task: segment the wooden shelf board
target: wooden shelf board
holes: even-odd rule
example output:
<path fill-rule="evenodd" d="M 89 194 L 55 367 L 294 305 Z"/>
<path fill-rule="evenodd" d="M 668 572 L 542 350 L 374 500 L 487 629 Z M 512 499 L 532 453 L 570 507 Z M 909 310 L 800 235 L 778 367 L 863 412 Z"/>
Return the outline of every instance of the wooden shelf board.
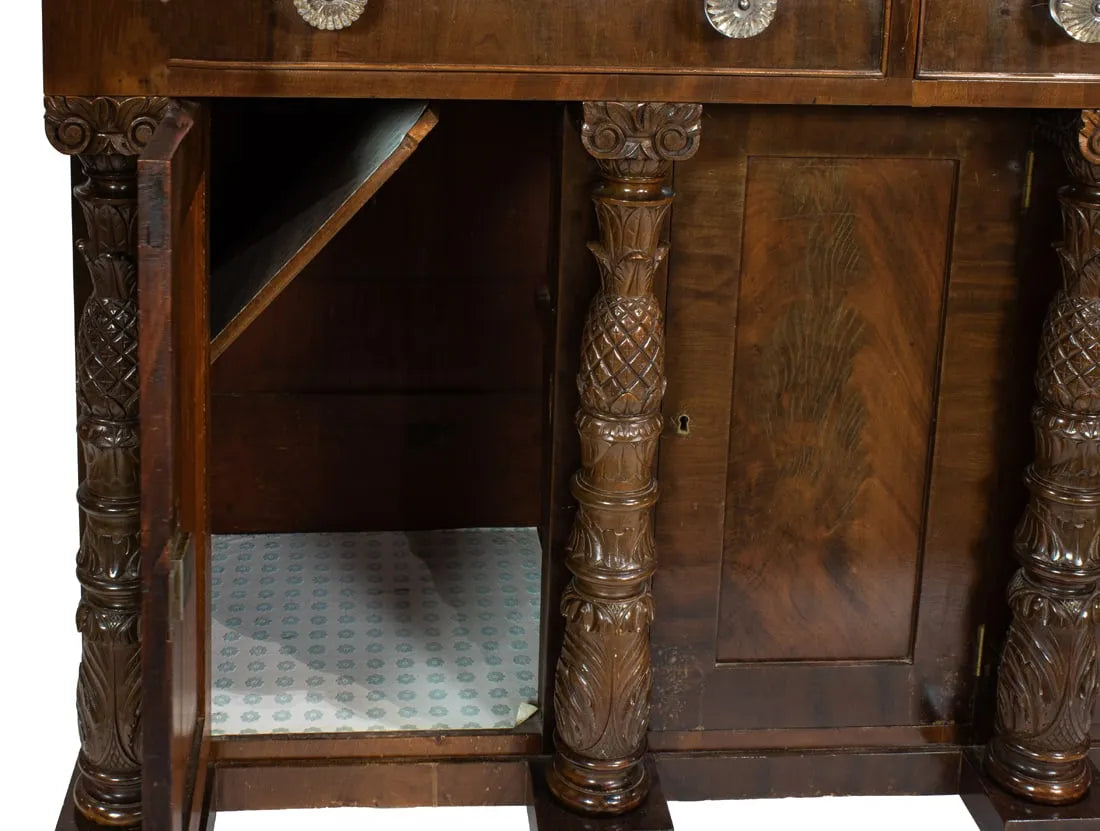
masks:
<path fill-rule="evenodd" d="M 362 122 L 343 122 L 333 127 L 329 146 L 301 147 L 301 173 L 291 182 L 277 205 L 266 207 L 277 214 L 266 219 L 265 231 L 251 239 L 214 270 L 211 283 L 211 360 L 215 362 L 283 291 L 412 154 L 438 121 L 435 112 L 424 102 L 392 101 L 365 106 Z"/>

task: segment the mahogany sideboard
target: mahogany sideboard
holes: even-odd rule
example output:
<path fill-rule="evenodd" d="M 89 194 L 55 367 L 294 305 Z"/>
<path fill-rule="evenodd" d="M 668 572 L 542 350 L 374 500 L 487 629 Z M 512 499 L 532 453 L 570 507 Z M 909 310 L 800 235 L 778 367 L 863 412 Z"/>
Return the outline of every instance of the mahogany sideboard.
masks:
<path fill-rule="evenodd" d="M 1092 759 L 1100 749 L 1095 611 L 1100 607 L 1100 3 L 1088 0 L 355 0 L 44 0 L 46 135 L 73 162 L 78 430 L 81 458 L 79 756 L 58 828 L 208 829 L 218 811 L 321 806 L 527 804 L 539 829 L 671 829 L 666 800 L 834 794 L 961 793 L 982 828 L 1100 828 Z"/>

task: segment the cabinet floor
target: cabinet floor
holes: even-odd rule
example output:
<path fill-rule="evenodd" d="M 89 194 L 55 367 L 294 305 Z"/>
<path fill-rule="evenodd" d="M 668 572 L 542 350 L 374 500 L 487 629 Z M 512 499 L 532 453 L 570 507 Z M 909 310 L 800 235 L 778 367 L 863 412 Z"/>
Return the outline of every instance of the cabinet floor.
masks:
<path fill-rule="evenodd" d="M 538 687 L 541 553 L 537 531 L 530 527 L 410 532 L 326 533 L 214 536 L 212 564 L 212 732 L 217 735 L 513 728 L 532 714 Z"/>

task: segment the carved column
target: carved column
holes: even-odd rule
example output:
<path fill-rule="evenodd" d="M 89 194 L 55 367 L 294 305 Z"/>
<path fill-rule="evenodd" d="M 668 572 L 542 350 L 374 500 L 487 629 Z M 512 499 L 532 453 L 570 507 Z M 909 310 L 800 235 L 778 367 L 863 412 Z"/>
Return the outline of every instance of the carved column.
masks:
<path fill-rule="evenodd" d="M 77 494 L 82 513 L 82 530 L 76 573 L 83 589 L 76 620 L 84 641 L 77 688 L 77 709 L 81 744 L 74 798 L 80 813 L 96 823 L 119 826 L 141 823 L 141 744 L 140 557 L 136 259 L 137 155 L 148 141 L 169 101 L 162 98 L 46 98 L 46 132 L 55 149 L 77 157 L 88 178 L 73 190 L 86 220 L 88 238 L 77 243 L 91 276 L 92 292 L 79 317 L 77 337 L 78 432 L 85 472 Z"/>
<path fill-rule="evenodd" d="M 1005 789 L 1040 803 L 1062 804 L 1083 798 L 1090 786 L 1089 734 L 1097 688 L 1097 649 L 1094 618 L 1100 597 L 1100 111 L 1085 111 L 1059 138 L 1075 181 L 1061 192 L 1066 239 L 1059 247 L 1065 279 L 1050 308 L 1043 328 L 1037 377 L 1038 402 L 1033 411 L 1037 457 L 1025 475 L 1031 500 L 1015 535 L 1015 553 L 1021 564 L 1008 589 L 1012 620 L 1000 666 L 995 734 L 987 753 L 987 771 Z"/>
<path fill-rule="evenodd" d="M 602 238 L 589 246 L 599 263 L 602 284 L 590 308 L 583 336 L 579 386 L 581 407 L 577 415 L 583 465 L 571 484 L 579 509 L 567 550 L 567 565 L 573 576 L 560 604 L 566 624 L 555 689 L 556 753 L 549 771 L 549 786 L 559 800 L 573 809 L 596 814 L 618 814 L 636 807 L 646 796 L 650 778 L 643 760 L 649 716 L 651 677 L 648 629 L 654 613 L 649 581 L 656 567 L 651 514 L 656 501 L 655 460 L 662 423 L 660 408 L 665 387 L 662 308 L 653 290 L 654 278 L 669 249 L 660 239 L 674 196 L 667 179 L 673 162 L 693 157 L 699 141 L 701 109 L 698 105 L 599 102 L 584 104 L 583 142 L 588 152 L 599 161 L 603 180 L 593 195 Z"/>

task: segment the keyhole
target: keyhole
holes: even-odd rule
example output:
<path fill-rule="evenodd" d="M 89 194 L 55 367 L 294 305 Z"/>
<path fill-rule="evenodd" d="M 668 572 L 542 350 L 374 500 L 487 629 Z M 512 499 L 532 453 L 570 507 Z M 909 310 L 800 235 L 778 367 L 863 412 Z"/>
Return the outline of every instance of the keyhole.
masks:
<path fill-rule="evenodd" d="M 686 414 L 680 414 L 677 418 L 677 424 L 676 431 L 678 435 L 690 435 L 691 427 L 690 417 Z"/>

